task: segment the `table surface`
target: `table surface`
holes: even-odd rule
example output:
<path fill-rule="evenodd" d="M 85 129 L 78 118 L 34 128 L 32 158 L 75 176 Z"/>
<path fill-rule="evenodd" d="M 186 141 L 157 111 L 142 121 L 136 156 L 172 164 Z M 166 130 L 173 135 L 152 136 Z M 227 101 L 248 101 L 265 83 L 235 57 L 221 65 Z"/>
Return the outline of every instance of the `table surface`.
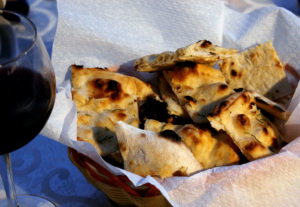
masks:
<path fill-rule="evenodd" d="M 25 194 L 30 194 L 42 196 L 54 202 L 57 206 L 64 207 L 70 206 L 77 207 L 116 206 L 104 193 L 98 190 L 90 184 L 70 161 L 67 152 L 67 147 L 57 142 L 45 137 L 38 135 L 35 139 L 24 147 L 12 153 L 11 156 L 16 190 L 18 195 Z M 58 18 L 56 4 L 56 0 L 27 0 L 30 6 L 30 10 L 28 17 L 35 23 L 49 53 L 52 54 L 52 47 Z M 284 7 L 299 16 L 300 12 L 297 0 L 273 0 L 224 0 L 228 6 L 233 8 L 242 12 L 250 12 L 261 7 L 278 5 Z M 0 200 L 5 199 L 5 194 L 2 183 L 0 181 Z"/>

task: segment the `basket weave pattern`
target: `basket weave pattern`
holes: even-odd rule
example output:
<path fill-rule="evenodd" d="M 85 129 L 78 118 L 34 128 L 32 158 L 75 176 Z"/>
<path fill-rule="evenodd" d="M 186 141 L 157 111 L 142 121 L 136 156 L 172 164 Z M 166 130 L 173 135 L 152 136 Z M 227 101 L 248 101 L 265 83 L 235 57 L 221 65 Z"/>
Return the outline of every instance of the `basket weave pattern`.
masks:
<path fill-rule="evenodd" d="M 133 205 L 138 206 L 149 207 L 155 206 L 160 207 L 171 206 L 169 202 L 166 199 L 154 185 L 148 184 L 139 187 L 135 187 L 131 182 L 126 176 L 116 176 L 94 161 L 85 155 L 71 148 L 68 148 L 68 154 L 71 161 L 79 170 L 90 183 L 98 189 L 102 191 L 113 201 L 117 204 L 123 206 Z"/>

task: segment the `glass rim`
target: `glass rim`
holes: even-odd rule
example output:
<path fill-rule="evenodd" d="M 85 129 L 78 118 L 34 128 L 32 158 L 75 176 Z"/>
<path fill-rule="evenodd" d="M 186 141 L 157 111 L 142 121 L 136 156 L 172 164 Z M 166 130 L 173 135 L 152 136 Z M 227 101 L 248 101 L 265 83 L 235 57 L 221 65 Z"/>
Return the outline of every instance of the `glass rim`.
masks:
<path fill-rule="evenodd" d="M 1 14 L 6 13 L 14 15 L 19 17 L 25 19 L 29 25 L 33 28 L 34 36 L 31 43 L 28 47 L 28 48 L 24 50 L 24 51 L 19 54 L 18 55 L 17 57 L 13 58 L 12 59 L 8 61 L 3 63 L 4 64 L 0 64 L 0 68 L 13 62 L 19 59 L 25 55 L 27 54 L 27 52 L 31 50 L 31 49 L 35 43 L 37 38 L 37 30 L 35 24 L 28 18 L 22 14 L 19 13 L 14 11 L 8 10 L 0 9 L 0 15 L 3 15 Z"/>

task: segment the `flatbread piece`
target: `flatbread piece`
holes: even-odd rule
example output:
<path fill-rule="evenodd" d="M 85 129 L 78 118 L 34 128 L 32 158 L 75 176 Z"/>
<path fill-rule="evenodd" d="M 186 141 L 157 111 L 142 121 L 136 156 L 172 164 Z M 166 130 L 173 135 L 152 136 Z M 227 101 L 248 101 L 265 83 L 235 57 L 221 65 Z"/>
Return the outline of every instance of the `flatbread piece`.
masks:
<path fill-rule="evenodd" d="M 276 128 L 260 111 L 257 107 L 255 98 L 248 90 L 234 94 L 216 107 L 212 113 L 207 116 L 208 119 L 213 127 L 217 130 L 224 130 L 233 140 L 247 158 L 250 161 L 265 157 L 277 153 L 281 149 L 282 143 L 282 137 Z"/>
<path fill-rule="evenodd" d="M 175 115 L 180 116 L 185 118 L 189 118 L 189 116 L 187 112 L 183 109 L 179 102 L 178 98 L 172 90 L 171 86 L 169 84 L 162 73 L 159 73 L 158 76 L 158 87 L 160 91 L 161 96 L 163 100 L 166 104 L 167 106 L 167 110 L 170 115 Z"/>
<path fill-rule="evenodd" d="M 124 160 L 124 169 L 143 177 L 149 176 L 157 176 L 163 178 L 167 178 L 176 175 L 180 175 L 187 176 L 198 171 L 202 170 L 202 168 L 191 152 L 184 144 L 181 140 L 175 140 L 170 137 L 164 137 L 159 133 L 151 131 L 142 130 L 124 123 L 121 121 L 116 124 L 116 131 L 120 148 L 120 150 Z"/>
<path fill-rule="evenodd" d="M 77 107 L 77 137 L 78 141 L 85 141 L 94 145 L 100 155 L 104 156 L 116 152 L 119 148 L 115 131 L 115 126 L 117 122 L 121 120 L 134 126 L 138 127 L 139 124 L 137 98 L 138 99 L 135 79 L 131 78 L 131 77 L 98 68 L 84 68 L 79 66 L 71 65 L 72 77 L 72 97 Z"/>
<path fill-rule="evenodd" d="M 233 56 L 225 60 L 219 62 L 219 65 L 224 75 L 229 86 L 234 89 L 241 88 L 252 90 L 272 100 L 274 100 L 288 95 L 294 92 L 293 91 L 291 85 L 287 77 L 282 64 L 279 59 L 279 58 L 271 41 L 261 44 Z"/>
<path fill-rule="evenodd" d="M 146 56 L 136 60 L 134 63 L 134 67 L 135 67 L 137 71 L 149 72 L 165 70 L 171 69 L 177 62 L 189 61 L 212 66 L 219 60 L 225 59 L 230 57 L 238 52 L 237 50 L 233 49 L 229 49 L 217 46 L 215 46 L 210 42 L 206 40 L 202 40 L 195 43 L 189 45 L 185 47 L 178 49 L 174 52 L 167 51 L 160 54 L 155 54 Z"/>
<path fill-rule="evenodd" d="M 160 122 L 155 120 L 147 120 L 145 123 L 145 130 L 149 130 L 159 132 L 166 130 L 171 130 L 175 131 L 182 140 L 186 146 L 190 149 L 194 156 L 204 169 L 207 169 L 219 166 L 224 166 L 229 165 L 238 164 L 239 160 L 239 150 L 230 137 L 224 132 L 219 132 L 212 130 L 205 126 L 201 125 L 192 124 L 180 125 L 173 125 L 169 123 Z"/>
<path fill-rule="evenodd" d="M 225 81 L 225 78 L 221 71 L 205 65 L 190 62 L 188 63 L 178 64 L 173 70 L 163 71 L 164 76 L 170 85 L 173 91 L 178 98 L 180 104 L 188 113 L 191 118 L 194 122 L 199 124 L 203 123 L 208 122 L 206 116 L 210 111 L 213 107 L 225 99 L 234 92 L 227 84 Z"/>

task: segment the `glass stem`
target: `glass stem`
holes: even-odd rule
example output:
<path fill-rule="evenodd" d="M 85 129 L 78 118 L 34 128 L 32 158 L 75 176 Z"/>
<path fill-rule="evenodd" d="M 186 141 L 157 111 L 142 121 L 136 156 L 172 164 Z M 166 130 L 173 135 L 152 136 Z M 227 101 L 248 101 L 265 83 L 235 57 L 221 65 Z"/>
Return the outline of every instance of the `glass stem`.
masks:
<path fill-rule="evenodd" d="M 19 205 L 18 203 L 15 189 L 14 184 L 12 172 L 11 162 L 10 158 L 10 154 L 5 154 L 0 156 L 0 172 L 5 190 L 7 198 L 8 206 L 11 207 L 18 207 Z"/>

